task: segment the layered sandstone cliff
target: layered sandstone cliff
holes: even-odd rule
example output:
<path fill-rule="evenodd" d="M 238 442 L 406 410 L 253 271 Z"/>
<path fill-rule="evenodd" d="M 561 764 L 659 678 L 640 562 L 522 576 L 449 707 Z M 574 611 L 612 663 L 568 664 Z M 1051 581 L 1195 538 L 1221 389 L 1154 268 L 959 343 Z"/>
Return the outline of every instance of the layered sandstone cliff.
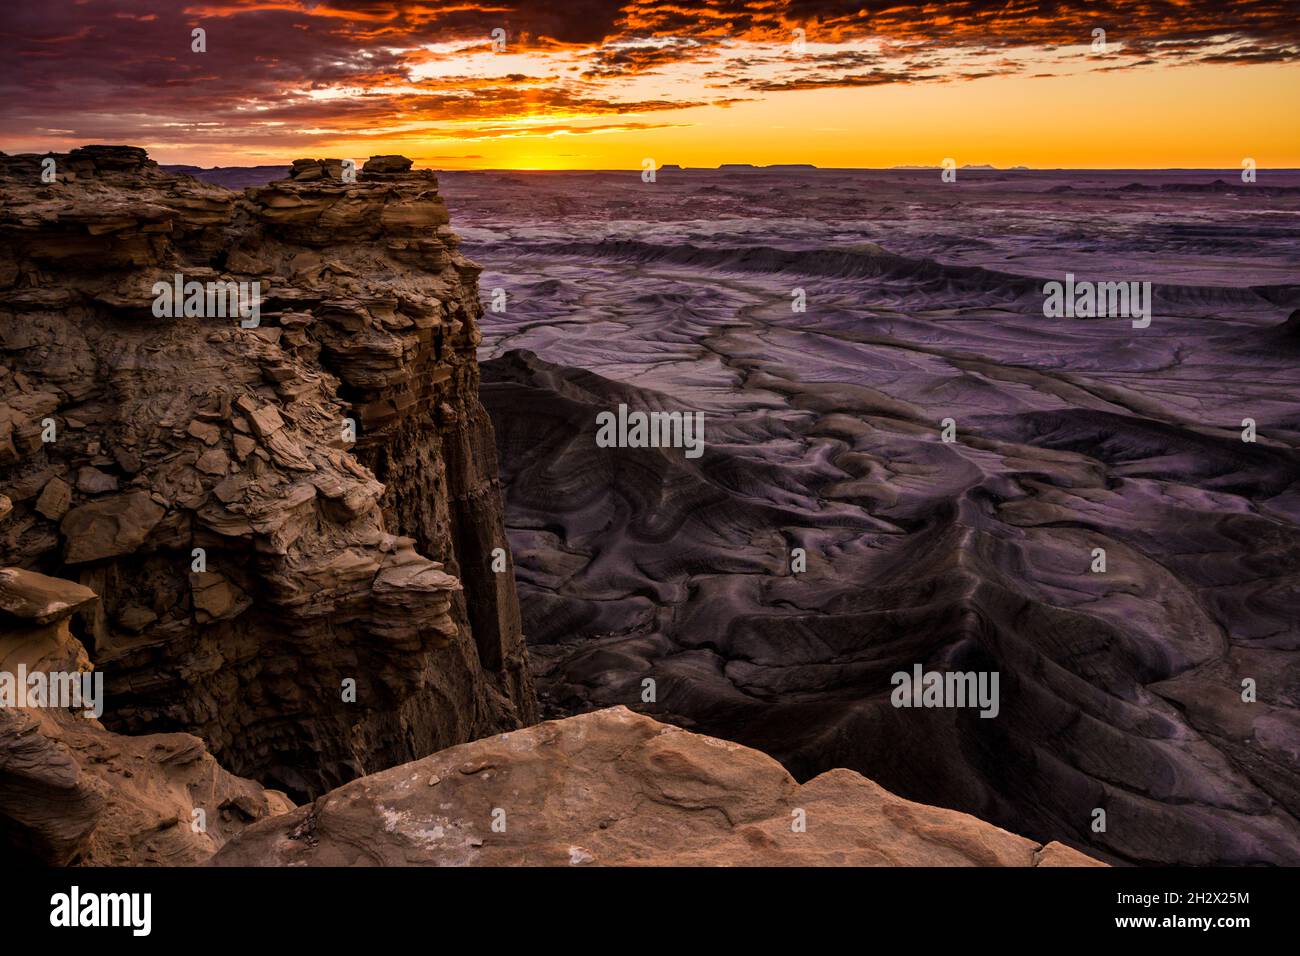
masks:
<path fill-rule="evenodd" d="M 40 156 L 0 157 L 0 493 L 0 564 L 73 579 L 102 597 L 78 611 L 73 627 L 106 680 L 105 726 L 120 732 L 188 731 L 201 737 L 224 766 L 305 799 L 358 776 L 536 719 L 511 572 L 493 573 L 492 549 L 506 547 L 491 428 L 477 398 L 477 267 L 458 253 L 434 175 L 399 157 L 376 157 L 349 179 L 338 161 L 299 161 L 288 179 L 240 194 L 163 172 L 139 148 L 88 147 L 53 158 L 54 182 Z M 260 321 L 228 315 L 157 316 L 155 282 L 258 282 Z"/>

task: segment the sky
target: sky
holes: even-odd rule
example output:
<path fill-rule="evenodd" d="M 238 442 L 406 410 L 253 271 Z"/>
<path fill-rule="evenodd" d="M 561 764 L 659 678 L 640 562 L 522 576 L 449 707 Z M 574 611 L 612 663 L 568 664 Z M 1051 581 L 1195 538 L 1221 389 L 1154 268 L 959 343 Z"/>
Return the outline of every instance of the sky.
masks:
<path fill-rule="evenodd" d="M 143 145 L 157 162 L 228 166 L 285 163 L 297 157 L 355 158 L 397 152 L 433 168 L 642 169 L 645 164 L 810 163 L 825 167 L 967 164 L 1058 168 L 1238 168 L 1247 157 L 1263 168 L 1300 167 L 1300 14 L 1296 0 L 1067 3 L 1025 0 L 925 3 L 828 0 L 448 0 L 442 3 L 401 0 L 8 0 L 0 21 L 0 150 L 10 153 L 60 151 L 91 143 Z"/>

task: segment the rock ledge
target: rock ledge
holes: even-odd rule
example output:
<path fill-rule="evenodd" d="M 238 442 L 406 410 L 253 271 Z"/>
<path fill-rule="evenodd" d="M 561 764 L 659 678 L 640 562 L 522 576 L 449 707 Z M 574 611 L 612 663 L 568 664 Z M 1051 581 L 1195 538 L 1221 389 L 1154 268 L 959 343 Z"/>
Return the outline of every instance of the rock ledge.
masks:
<path fill-rule="evenodd" d="M 620 706 L 471 742 L 349 783 L 308 805 L 249 826 L 214 856 L 214 865 L 364 866 L 369 865 L 551 865 L 1093 866 L 1104 865 L 1057 842 L 1043 846 L 961 813 L 912 803 L 847 770 L 831 770 L 800 786 L 777 762 L 755 750 L 665 725 Z"/>

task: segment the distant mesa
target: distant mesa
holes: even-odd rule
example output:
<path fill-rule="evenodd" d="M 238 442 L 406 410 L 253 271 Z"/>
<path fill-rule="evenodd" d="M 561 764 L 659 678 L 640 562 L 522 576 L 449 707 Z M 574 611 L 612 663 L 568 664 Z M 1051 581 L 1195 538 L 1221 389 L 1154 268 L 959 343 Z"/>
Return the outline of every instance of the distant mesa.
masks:
<path fill-rule="evenodd" d="M 791 170 L 814 170 L 818 168 L 815 164 L 803 163 L 770 164 L 763 166 L 746 163 L 723 163 L 716 168 L 720 171 L 768 171 Z"/>
<path fill-rule="evenodd" d="M 209 168 L 191 165 L 164 165 L 160 167 L 164 171 L 178 175 L 186 175 L 204 182 L 237 190 L 252 186 L 258 186 L 288 177 L 290 172 L 290 164 L 277 164 L 246 167 L 224 167 L 216 166 Z"/>
<path fill-rule="evenodd" d="M 1300 195 L 1300 186 L 1263 186 L 1230 182 L 1219 177 L 1210 182 L 1170 182 L 1155 184 L 1132 182 L 1117 188 L 1116 191 L 1132 193 L 1143 192 L 1184 193 L 1239 195 L 1249 193 L 1253 195 L 1278 197 Z"/>
<path fill-rule="evenodd" d="M 943 168 L 939 165 L 896 165 L 888 168 L 894 171 L 931 171 Z M 965 164 L 958 168 L 965 171 L 1004 171 L 991 164 Z M 1010 167 L 1008 171 L 1028 171 L 1030 167 L 1022 166 Z"/>
<path fill-rule="evenodd" d="M 1228 183 L 1221 179 L 1216 179 L 1209 184 L 1201 183 L 1164 183 L 1160 185 L 1160 190 L 1172 192 L 1192 192 L 1196 193 L 1215 192 L 1234 192 L 1247 187 Z"/>
<path fill-rule="evenodd" d="M 678 172 L 683 171 L 683 167 L 678 164 L 665 164 L 658 167 L 657 171 L 662 172 Z"/>

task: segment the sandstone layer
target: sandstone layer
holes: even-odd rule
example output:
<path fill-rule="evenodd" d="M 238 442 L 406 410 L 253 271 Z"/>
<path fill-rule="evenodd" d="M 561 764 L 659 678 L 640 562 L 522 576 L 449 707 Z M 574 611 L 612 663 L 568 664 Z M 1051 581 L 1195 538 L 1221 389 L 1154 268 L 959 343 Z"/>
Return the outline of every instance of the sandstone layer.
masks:
<path fill-rule="evenodd" d="M 200 739 L 184 732 L 127 737 L 110 732 L 84 711 L 44 706 L 0 707 L 0 848 L 11 860 L 57 865 L 186 865 L 205 861 L 230 835 L 255 820 L 293 808 L 285 795 L 223 771 Z M 69 617 L 94 605 L 97 595 L 81 585 L 14 568 L 0 568 L 0 673 L 78 674 L 92 670 L 84 648 L 69 631 Z"/>
<path fill-rule="evenodd" d="M 41 156 L 0 157 L 0 490 L 7 497 L 0 529 L 0 564 L 73 579 L 102 597 L 78 612 L 73 626 L 107 683 L 106 726 L 120 732 L 187 731 L 202 737 L 222 765 L 302 797 L 315 796 L 351 778 L 535 719 L 535 708 L 510 569 L 493 573 L 492 552 L 506 545 L 490 422 L 478 402 L 476 266 L 459 253 L 434 176 L 400 157 L 377 157 L 350 177 L 340 161 L 298 160 L 287 178 L 240 194 L 162 171 L 138 148 L 92 146 L 54 157 L 56 181 L 43 182 Z M 158 284 L 179 275 L 187 282 L 244 283 L 258 295 L 259 315 L 158 314 Z"/>
<path fill-rule="evenodd" d="M 832 770 L 800 785 L 773 759 L 737 744 L 684 731 L 619 706 L 469 743 L 350 783 L 306 806 L 250 826 L 219 850 L 212 863 L 223 866 L 574 865 L 1063 866 L 1101 865 L 1058 842 L 1043 846 L 960 813 L 911 803 L 849 770 Z"/>

